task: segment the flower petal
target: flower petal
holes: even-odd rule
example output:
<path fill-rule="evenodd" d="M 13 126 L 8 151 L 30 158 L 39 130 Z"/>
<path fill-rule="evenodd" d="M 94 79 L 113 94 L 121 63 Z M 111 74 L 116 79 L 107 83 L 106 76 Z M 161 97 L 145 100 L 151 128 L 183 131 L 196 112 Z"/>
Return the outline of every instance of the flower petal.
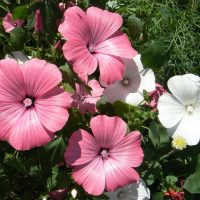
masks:
<path fill-rule="evenodd" d="M 50 131 L 54 132 L 62 129 L 67 121 L 69 116 L 69 114 L 66 108 L 70 108 L 72 101 L 69 94 L 64 91 L 63 89 L 57 87 L 41 96 L 35 100 L 35 108 L 38 115 L 39 120 L 40 120 L 44 127 Z"/>
<path fill-rule="evenodd" d="M 124 102 L 126 98 L 126 97 L 129 93 L 129 90 L 123 85 L 122 85 L 121 81 L 117 81 L 117 82 L 106 87 L 106 89 L 104 91 L 104 96 L 105 96 L 107 101 L 111 103 L 113 103 L 118 100 L 119 100 Z"/>
<path fill-rule="evenodd" d="M 79 166 L 75 167 L 73 172 L 72 175 L 72 176 L 76 182 L 80 185 L 82 185 L 86 192 L 87 192 L 92 195 L 99 195 L 103 193 L 105 186 L 105 174 L 103 162 L 101 157 L 99 156 L 92 161 L 84 165 Z"/>
<path fill-rule="evenodd" d="M 142 93 L 143 93 L 143 90 L 147 90 L 145 91 L 150 92 L 154 90 L 155 90 L 155 77 L 154 72 L 150 69 L 147 68 L 143 70 L 140 73 L 141 81 L 140 86 L 138 90 Z"/>
<path fill-rule="evenodd" d="M 10 131 L 15 124 L 18 120 L 18 119 L 22 114 L 24 111 L 24 106 L 20 103 L 0 102 L 0 125 L 1 129 L 0 134 L 0 140 L 8 140 L 9 137 L 12 132 Z"/>
<path fill-rule="evenodd" d="M 159 113 L 158 117 L 163 126 L 167 128 L 170 128 L 174 126 L 178 123 L 179 123 L 183 116 L 184 116 L 185 110 L 185 106 L 177 99 L 173 96 L 167 93 L 166 93 L 161 96 L 160 97 L 158 101 L 158 109 Z"/>
<path fill-rule="evenodd" d="M 9 142 L 15 149 L 20 150 L 28 150 L 32 148 L 41 146 L 46 144 L 50 141 L 51 141 L 53 134 L 45 129 L 39 120 L 36 112 L 35 109 L 24 109 L 23 112 L 19 113 L 19 114 L 15 119 L 15 124 L 10 131 Z"/>
<path fill-rule="evenodd" d="M 62 24 L 59 25 L 58 30 L 62 35 L 65 39 L 69 40 L 79 38 L 77 39 L 83 40 L 87 42 L 89 40 L 90 36 L 89 27 L 87 21 L 85 12 L 83 10 L 76 6 L 74 6 L 67 9 L 64 14 L 64 18 L 65 18 Z"/>
<path fill-rule="evenodd" d="M 33 59 L 30 60 L 26 62 L 25 62 L 21 69 L 25 84 L 26 90 L 27 95 L 35 97 L 38 97 L 44 94 L 49 91 L 55 87 L 61 82 L 62 78 L 61 72 L 59 70 L 55 65 L 47 63 L 45 60 Z"/>
<path fill-rule="evenodd" d="M 112 13 L 105 10 L 100 9 L 96 7 L 89 7 L 87 10 L 86 14 L 87 16 L 88 26 L 90 27 L 91 35 L 92 36 L 91 41 L 95 43 L 99 43 L 102 42 L 117 31 L 122 25 L 123 21 L 121 16 L 120 15 L 116 13 Z"/>
<path fill-rule="evenodd" d="M 84 41 L 74 40 L 72 41 L 68 41 L 64 44 L 63 48 L 63 52 L 66 59 L 72 63 L 74 71 L 81 76 L 85 75 L 89 75 L 93 73 L 96 70 L 97 66 L 97 59 L 90 53 L 86 47 L 86 44 L 84 44 Z"/>
<path fill-rule="evenodd" d="M 92 88 L 91 92 L 90 90 L 92 97 L 98 97 L 102 96 L 104 89 L 102 88 L 97 80 L 91 80 L 88 82 L 88 86 Z"/>
<path fill-rule="evenodd" d="M 123 61 L 119 58 L 112 56 L 101 54 L 96 54 L 94 55 L 98 60 L 99 64 L 100 76 L 100 83 L 101 81 L 104 83 L 109 84 L 107 85 L 114 83 L 119 80 L 122 80 L 123 76 L 123 75 L 125 68 Z"/>
<path fill-rule="evenodd" d="M 98 44 L 95 48 L 95 53 L 104 54 L 115 56 L 118 56 L 124 58 L 132 58 L 137 55 L 137 51 L 133 49 L 129 40 L 127 36 L 124 34 L 120 32 L 119 32 L 112 36 L 108 39 Z"/>
<path fill-rule="evenodd" d="M 189 145 L 195 145 L 199 143 L 200 139 L 200 119 L 200 112 L 195 112 L 191 114 L 185 113 L 185 114 L 182 120 L 177 124 L 173 127 L 169 129 L 168 128 L 169 135 L 173 138 L 179 136 L 183 137 L 186 141 L 188 146 Z"/>
<path fill-rule="evenodd" d="M 126 124 L 121 118 L 117 117 L 110 117 L 103 115 L 99 115 L 97 116 L 92 118 L 90 122 L 90 126 L 97 141 L 101 146 L 103 148 L 110 148 L 119 142 L 123 139 L 127 130 L 127 126 Z"/>
<path fill-rule="evenodd" d="M 109 152 L 111 158 L 119 162 L 119 163 L 123 163 L 125 166 L 136 167 L 137 167 L 142 163 L 144 155 L 141 146 L 141 135 L 139 131 L 134 131 L 130 133 L 126 136 L 126 137 L 112 148 Z"/>
<path fill-rule="evenodd" d="M 20 70 L 20 67 L 16 60 L 12 59 L 4 59 L 0 61 L 0 102 L 21 102 L 25 96 L 25 88 L 23 79 L 22 74 Z"/>
<path fill-rule="evenodd" d="M 93 160 L 97 157 L 99 149 L 99 148 L 94 137 L 90 134 L 84 130 L 80 129 L 73 133 L 69 140 L 69 144 L 66 149 L 64 155 L 66 163 L 72 166 L 81 165 L 89 162 Z"/>
<path fill-rule="evenodd" d="M 179 76 L 181 75 L 175 76 L 173 77 L 168 80 L 168 87 L 169 89 L 175 97 L 179 99 L 179 101 L 180 101 L 186 105 L 189 105 L 194 103 L 199 96 L 200 94 L 200 90 L 198 86 L 195 82 L 196 80 L 196 76 L 189 74 L 185 74 L 187 75 Z"/>
<path fill-rule="evenodd" d="M 142 93 L 138 91 L 138 92 L 133 93 L 129 93 L 126 97 L 126 103 L 131 104 L 129 105 L 138 106 L 141 102 L 142 104 L 142 102 L 144 99 L 143 93 Z"/>
<path fill-rule="evenodd" d="M 106 190 L 109 191 L 113 191 L 120 187 L 122 187 L 128 184 L 135 182 L 139 180 L 139 176 L 137 172 L 132 168 L 129 166 L 127 166 L 113 159 L 107 159 L 106 161 L 105 159 L 104 165 L 106 177 Z"/>

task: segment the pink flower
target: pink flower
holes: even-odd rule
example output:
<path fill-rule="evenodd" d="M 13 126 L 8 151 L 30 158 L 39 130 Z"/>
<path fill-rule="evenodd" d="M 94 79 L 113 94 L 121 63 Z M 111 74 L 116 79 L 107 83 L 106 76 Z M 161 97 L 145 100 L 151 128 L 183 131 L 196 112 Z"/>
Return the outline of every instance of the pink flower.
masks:
<path fill-rule="evenodd" d="M 40 10 L 38 10 L 40 9 L 36 10 L 35 15 L 35 32 L 37 33 L 42 32 L 43 27 L 42 23 L 42 19 Z"/>
<path fill-rule="evenodd" d="M 161 84 L 156 83 L 156 89 L 153 91 L 149 92 L 149 94 L 148 94 L 151 98 L 151 100 L 149 104 L 148 105 L 154 109 L 157 109 L 157 105 L 159 97 L 167 91 L 160 85 Z"/>
<path fill-rule="evenodd" d="M 73 70 L 78 74 L 84 74 L 91 75 L 97 69 L 97 65 L 99 65 L 100 75 L 100 81 L 109 84 L 113 83 L 117 80 L 121 80 L 122 79 L 125 67 L 123 62 L 121 58 L 133 58 L 137 53 L 131 46 L 127 36 L 118 30 L 119 30 L 123 23 L 122 18 L 119 14 L 113 13 L 94 7 L 88 8 L 86 13 L 78 7 L 74 6 L 66 10 L 64 15 L 65 19 L 63 23 L 59 25 L 59 31 L 67 41 L 63 46 L 63 50 L 65 58 L 73 65 Z"/>
<path fill-rule="evenodd" d="M 3 22 L 2 24 L 4 28 L 5 32 L 10 32 L 17 27 L 21 27 L 24 22 L 24 20 L 19 20 L 21 19 L 14 20 L 12 19 L 12 15 L 11 13 L 7 13 L 5 17 L 3 18 Z"/>
<path fill-rule="evenodd" d="M 99 195 L 103 193 L 105 188 L 108 191 L 113 191 L 117 188 L 139 180 L 139 174 L 131 167 L 138 167 L 141 163 L 143 159 L 143 152 L 141 146 L 141 137 L 140 132 L 134 131 L 126 135 L 127 127 L 126 123 L 120 117 L 109 117 L 102 114 L 91 119 L 90 123 L 90 127 L 93 132 L 94 136 L 93 136 L 84 130 L 80 129 L 73 133 L 69 140 L 69 144 L 65 152 L 65 159 L 68 164 L 73 167 L 72 178 L 90 194 L 95 195 Z"/>
<path fill-rule="evenodd" d="M 140 54 L 138 54 L 132 59 L 124 59 L 124 61 L 126 68 L 121 81 L 117 81 L 113 84 L 108 85 L 104 91 L 104 95 L 106 98 L 108 102 L 113 103 L 118 100 L 125 102 L 132 105 L 137 106 L 143 102 L 144 100 L 143 90 L 145 90 L 149 92 L 155 89 L 155 77 L 154 72 L 150 69 L 148 68 L 144 69 L 140 58 Z"/>
<path fill-rule="evenodd" d="M 66 199 L 67 194 L 67 190 L 65 189 L 60 189 L 53 191 L 49 192 L 49 196 L 55 200 L 62 200 Z"/>
<path fill-rule="evenodd" d="M 61 81 L 62 77 L 60 72 L 56 66 L 48 63 L 44 60 L 34 59 L 27 61 L 23 64 L 18 64 L 16 60 L 12 59 L 4 59 L 0 61 L 0 125 L 1 129 L 0 134 L 0 139 L 8 141 L 16 150 L 28 150 L 32 148 L 46 144 L 53 138 L 54 132 L 62 129 L 68 119 L 69 114 L 66 108 L 69 108 L 71 104 L 71 99 L 69 94 L 68 94 L 62 89 L 57 86 Z"/>
<path fill-rule="evenodd" d="M 91 94 L 88 93 L 84 88 L 84 86 L 76 83 L 76 91 L 73 96 L 72 95 L 73 101 L 72 106 L 78 108 L 82 114 L 85 114 L 85 112 L 88 112 L 92 114 L 95 114 L 96 110 L 97 112 L 96 105 L 97 101 L 101 98 L 104 89 L 99 85 L 98 81 L 94 80 L 92 80 L 88 82 L 88 86 L 91 87 L 92 90 L 90 92 Z"/>

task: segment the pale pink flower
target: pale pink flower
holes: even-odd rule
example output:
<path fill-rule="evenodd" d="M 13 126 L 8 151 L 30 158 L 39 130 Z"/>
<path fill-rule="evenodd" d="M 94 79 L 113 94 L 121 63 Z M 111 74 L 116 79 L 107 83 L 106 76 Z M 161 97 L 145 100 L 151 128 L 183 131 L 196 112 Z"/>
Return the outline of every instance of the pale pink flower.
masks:
<path fill-rule="evenodd" d="M 99 85 L 98 81 L 94 80 L 92 80 L 88 82 L 88 86 L 91 88 L 90 95 L 88 91 L 87 92 L 83 85 L 76 83 L 76 92 L 72 95 L 73 101 L 72 106 L 78 108 L 82 114 L 85 114 L 85 112 L 89 112 L 91 114 L 95 114 L 96 110 L 97 112 L 96 105 L 97 101 L 100 99 L 103 94 L 103 90 L 105 90 Z"/>
<path fill-rule="evenodd" d="M 84 74 L 91 75 L 97 69 L 97 65 L 99 65 L 100 77 L 100 81 L 109 84 L 113 83 L 117 80 L 121 80 L 125 69 L 124 64 L 121 58 L 133 58 L 137 53 L 132 47 L 127 36 L 121 32 L 119 30 L 123 23 L 122 18 L 119 14 L 106 11 L 95 7 L 91 7 L 87 9 L 86 13 L 78 7 L 74 6 L 66 10 L 64 14 L 65 19 L 60 25 L 58 30 L 67 41 L 63 46 L 63 50 L 65 58 L 73 65 L 73 70 L 78 74 Z"/>
<path fill-rule="evenodd" d="M 8 141 L 16 150 L 28 150 L 32 148 L 46 144 L 53 138 L 55 132 L 63 128 L 69 116 L 67 109 L 71 104 L 71 99 L 69 94 L 68 94 L 62 89 L 57 86 L 61 81 L 62 77 L 60 72 L 56 66 L 48 63 L 44 60 L 34 59 L 29 60 L 22 64 L 18 64 L 16 60 L 12 59 L 4 59 L 0 61 L 0 125 L 1 129 L 0 134 L 0 139 Z"/>
<path fill-rule="evenodd" d="M 108 102 L 113 103 L 119 100 L 126 103 L 136 106 L 140 104 L 144 101 L 144 97 L 143 92 L 145 90 L 149 92 L 153 90 L 155 90 L 155 77 L 154 72 L 150 69 L 148 68 L 144 69 L 140 58 L 140 54 L 138 54 L 132 59 L 124 59 L 125 64 L 126 68 L 121 81 L 116 81 L 114 84 L 108 85 L 104 91 L 104 95 L 106 98 Z"/>
<path fill-rule="evenodd" d="M 42 19 L 41 12 L 38 8 L 38 10 L 36 10 L 35 15 L 35 29 L 34 29 L 36 33 L 42 32 L 43 27 L 42 23 Z"/>
<path fill-rule="evenodd" d="M 67 196 L 67 190 L 65 189 L 60 189 L 53 191 L 49 192 L 49 196 L 55 200 L 65 200 Z"/>
<path fill-rule="evenodd" d="M 19 19 L 15 20 L 14 21 L 11 13 L 7 13 L 5 17 L 3 19 L 2 25 L 3 25 L 5 32 L 10 32 L 17 27 L 21 27 L 24 22 L 24 20 Z"/>
<path fill-rule="evenodd" d="M 80 129 L 73 133 L 69 140 L 69 144 L 65 152 L 65 160 L 73 169 L 72 176 L 75 181 L 80 185 L 90 194 L 95 195 L 99 195 L 103 193 L 105 188 L 108 191 L 113 191 L 118 188 L 139 180 L 139 174 L 132 168 L 138 167 L 142 163 L 143 157 L 143 152 L 141 146 L 141 135 L 139 131 L 134 131 L 126 135 L 127 129 L 126 123 L 120 117 L 109 117 L 102 114 L 91 119 L 90 123 L 90 127 L 94 135 L 89 134 L 87 131 Z"/>
<path fill-rule="evenodd" d="M 157 109 L 157 105 L 159 97 L 165 93 L 166 93 L 166 91 L 163 87 L 163 86 L 157 83 L 156 84 L 156 89 L 148 93 L 148 94 L 151 99 L 150 103 L 148 105 L 154 109 Z"/>

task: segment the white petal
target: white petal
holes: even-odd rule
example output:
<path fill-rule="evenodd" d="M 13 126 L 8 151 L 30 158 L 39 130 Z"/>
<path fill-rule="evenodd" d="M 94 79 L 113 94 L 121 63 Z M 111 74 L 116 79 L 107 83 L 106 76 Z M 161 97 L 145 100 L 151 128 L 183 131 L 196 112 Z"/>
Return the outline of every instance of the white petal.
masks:
<path fill-rule="evenodd" d="M 142 179 L 139 180 L 139 181 L 128 185 L 115 191 L 116 192 L 109 192 L 105 193 L 109 198 L 111 200 L 146 200 L 150 199 L 150 192 L 146 185 Z"/>
<path fill-rule="evenodd" d="M 185 74 L 187 75 L 179 76 L 175 76 L 169 79 L 168 82 L 168 87 L 169 89 L 172 93 L 177 98 L 186 105 L 189 105 L 194 103 L 199 96 L 200 94 L 200 89 L 196 83 L 195 83 L 198 78 L 197 77 L 197 76 L 190 74 Z"/>
<path fill-rule="evenodd" d="M 19 64 L 23 64 L 25 62 L 29 60 L 30 59 L 26 56 L 20 51 L 15 51 L 11 52 L 11 54 L 6 54 L 5 58 L 12 58 L 16 60 Z"/>
<path fill-rule="evenodd" d="M 165 93 L 159 98 L 158 103 L 158 109 L 159 113 L 158 117 L 163 126 L 167 128 L 170 128 L 174 126 L 179 123 L 183 116 L 184 116 L 185 110 L 185 106 L 177 99 L 174 96 L 167 93 Z"/>
<path fill-rule="evenodd" d="M 186 113 L 185 114 L 182 120 L 175 126 L 169 129 L 168 128 L 169 135 L 173 138 L 179 136 L 180 136 L 186 139 L 187 145 L 195 145 L 199 143 L 200 137 L 200 112 L 196 112 L 196 110 L 195 109 L 194 113 L 190 114 Z"/>
<path fill-rule="evenodd" d="M 154 73 L 151 69 L 147 68 L 148 69 L 144 69 L 140 74 L 141 78 L 140 88 L 139 86 L 139 91 L 143 93 L 143 90 L 147 90 L 145 91 L 150 92 L 154 90 L 155 90 L 155 77 Z"/>
<path fill-rule="evenodd" d="M 133 93 L 129 93 L 126 98 L 126 103 L 136 106 L 138 106 L 141 102 L 142 104 L 143 99 L 144 101 L 143 93 L 142 93 L 138 91 L 139 92 Z"/>
<path fill-rule="evenodd" d="M 113 103 L 118 100 L 122 101 L 124 102 L 126 97 L 128 93 L 127 89 L 126 87 L 122 85 L 120 81 L 119 81 L 114 84 L 110 85 L 104 90 L 103 94 L 106 98 L 107 101 L 111 103 Z"/>
<path fill-rule="evenodd" d="M 141 72 L 143 69 L 143 65 L 141 61 L 141 54 L 137 54 L 133 59 L 137 67 L 139 72 Z"/>

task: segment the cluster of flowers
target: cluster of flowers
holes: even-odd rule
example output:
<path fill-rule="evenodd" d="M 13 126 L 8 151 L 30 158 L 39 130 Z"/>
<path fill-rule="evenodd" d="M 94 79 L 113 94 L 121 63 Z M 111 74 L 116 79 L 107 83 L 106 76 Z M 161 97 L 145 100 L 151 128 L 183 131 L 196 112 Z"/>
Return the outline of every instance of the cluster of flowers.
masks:
<path fill-rule="evenodd" d="M 82 84 L 76 83 L 76 90 L 72 95 L 57 85 L 62 81 L 62 76 L 57 66 L 36 58 L 26 59 L 18 56 L 18 60 L 9 57 L 0 61 L 0 124 L 1 128 L 0 139 L 7 141 L 17 150 L 27 150 L 44 145 L 54 138 L 54 133 L 62 129 L 69 118 L 68 108 L 77 107 L 83 115 L 87 112 L 94 116 L 89 123 L 93 135 L 82 129 L 75 131 L 71 136 L 64 155 L 66 163 L 73 168 L 72 177 L 79 184 L 90 194 L 99 195 L 105 191 L 114 191 L 118 188 L 134 182 L 140 185 L 144 185 L 135 169 L 143 162 L 143 151 L 141 147 L 141 132 L 133 131 L 126 135 L 127 125 L 121 118 L 114 116 L 99 115 L 95 104 L 103 95 L 109 103 L 113 103 L 118 100 L 135 106 L 145 104 L 143 90 L 147 91 L 152 99 L 149 105 L 159 113 L 159 120 L 168 130 L 173 139 L 173 146 L 178 149 L 182 149 L 187 145 L 195 145 L 199 142 L 200 118 L 200 77 L 190 74 L 172 77 L 168 82 L 168 87 L 172 94 L 165 91 L 161 85 L 155 83 L 155 78 L 153 70 L 143 67 L 138 52 L 132 48 L 127 36 L 119 30 L 122 25 L 122 17 L 118 14 L 109 12 L 92 6 L 85 12 L 75 5 L 64 12 L 64 20 L 59 26 L 58 30 L 66 41 L 62 49 L 65 57 L 82 81 L 90 87 L 91 91 L 86 91 Z M 22 20 L 12 20 L 12 14 L 8 13 L 4 18 L 3 26 L 6 32 L 10 32 L 14 28 L 23 24 Z M 36 22 L 35 31 L 41 31 L 42 25 L 40 12 L 38 10 L 35 15 Z M 99 74 L 99 81 L 90 78 L 93 73 Z M 149 191 L 143 188 L 143 193 L 149 198 Z M 111 199 L 118 199 L 113 194 L 109 194 Z"/>

